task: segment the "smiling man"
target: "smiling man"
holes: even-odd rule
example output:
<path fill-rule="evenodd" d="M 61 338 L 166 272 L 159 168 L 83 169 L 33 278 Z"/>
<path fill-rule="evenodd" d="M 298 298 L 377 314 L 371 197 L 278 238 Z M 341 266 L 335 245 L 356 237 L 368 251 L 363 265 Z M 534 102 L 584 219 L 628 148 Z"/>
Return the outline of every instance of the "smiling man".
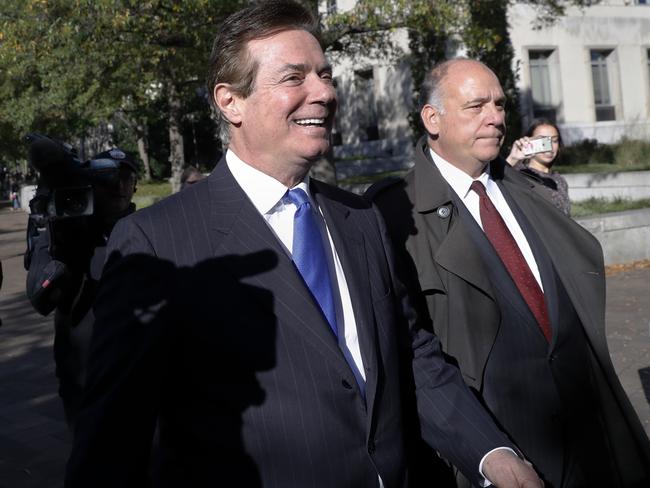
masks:
<path fill-rule="evenodd" d="M 180 488 L 214 486 L 282 488 L 394 488 L 409 486 L 410 444 L 417 435 L 461 468 L 476 484 L 487 479 L 503 487 L 540 487 L 533 469 L 503 447 L 512 447 L 468 389 L 456 369 L 444 361 L 436 337 L 423 330 L 392 270 L 393 259 L 379 214 L 361 198 L 307 177 L 312 164 L 327 151 L 337 101 L 330 68 L 315 35 L 317 24 L 304 8 L 293 2 L 269 2 L 252 5 L 227 19 L 216 37 L 210 62 L 208 86 L 221 119 L 221 134 L 229 149 L 209 177 L 120 223 L 111 237 L 108 259 L 95 309 L 97 316 L 85 403 L 79 416 L 66 482 L 66 487 L 146 487 L 152 438 L 157 423 L 159 444 L 154 454 L 153 486 Z"/>
<path fill-rule="evenodd" d="M 498 157 L 505 132 L 505 96 L 496 75 L 480 61 L 455 58 L 432 68 L 421 89 L 421 117 L 427 134 L 416 145 L 415 167 L 404 178 L 379 183 L 366 194 L 382 210 L 400 264 L 398 275 L 418 300 L 418 314 L 429 317 L 450 361 L 458 365 L 467 383 L 550 487 L 618 487 L 647 486 L 650 461 L 647 438 L 615 375 L 608 353 L 604 327 L 604 275 L 602 250 L 594 237 L 547 202 L 543 186 L 525 178 Z M 469 482 L 458 472 L 458 486 L 466 486 Z"/>

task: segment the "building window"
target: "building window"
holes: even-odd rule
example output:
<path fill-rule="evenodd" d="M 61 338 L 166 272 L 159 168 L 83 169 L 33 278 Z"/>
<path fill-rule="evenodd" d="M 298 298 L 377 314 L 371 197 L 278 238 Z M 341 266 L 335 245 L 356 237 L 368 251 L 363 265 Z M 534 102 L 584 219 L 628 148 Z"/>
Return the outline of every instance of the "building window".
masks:
<path fill-rule="evenodd" d="M 534 118 L 542 117 L 547 118 L 555 122 L 557 117 L 556 104 L 553 97 L 552 70 L 552 58 L 554 54 L 554 50 L 529 50 L 529 63 L 531 83 L 532 106 L 533 116 Z"/>
<path fill-rule="evenodd" d="M 612 96 L 610 77 L 610 66 L 613 56 L 613 50 L 591 50 L 590 53 L 594 98 L 596 121 L 605 121 L 616 120 L 615 107 Z"/>
<path fill-rule="evenodd" d="M 372 68 L 367 70 L 355 71 L 356 114 L 359 125 L 359 141 L 371 141 L 379 139 L 378 123 L 377 106 L 375 96 L 374 76 Z"/>

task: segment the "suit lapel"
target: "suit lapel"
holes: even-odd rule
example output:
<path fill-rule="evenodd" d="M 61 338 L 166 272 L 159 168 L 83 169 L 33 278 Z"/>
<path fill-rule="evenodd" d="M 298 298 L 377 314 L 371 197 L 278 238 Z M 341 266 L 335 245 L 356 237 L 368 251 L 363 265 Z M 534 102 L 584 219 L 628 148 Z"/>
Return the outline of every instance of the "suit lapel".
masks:
<path fill-rule="evenodd" d="M 372 299 L 370 292 L 371 287 L 367 280 L 369 275 L 364 236 L 359 226 L 352 223 L 351 212 L 349 208 L 336 200 L 328 197 L 319 191 L 319 183 L 313 180 L 312 188 L 314 196 L 322 212 L 325 219 L 345 275 L 354 313 L 361 355 L 366 369 L 366 397 L 367 405 L 371 408 L 375 396 L 377 384 L 376 332 L 373 318 Z"/>
<path fill-rule="evenodd" d="M 287 327 L 303 338 L 343 373 L 350 374 L 346 362 L 326 321 L 308 289 L 279 241 L 257 210 L 234 179 L 227 166 L 223 158 L 210 177 L 211 219 L 211 233 L 214 256 L 237 255 L 241 256 L 262 251 L 269 251 L 277 256 L 277 266 L 269 271 L 241 278 L 242 282 L 272 291 L 274 297 L 273 306 L 268 312 L 276 315 L 279 327 Z M 233 275 L 238 276 L 242 271 L 230 267 Z M 269 307 L 265 302 L 262 306 Z"/>

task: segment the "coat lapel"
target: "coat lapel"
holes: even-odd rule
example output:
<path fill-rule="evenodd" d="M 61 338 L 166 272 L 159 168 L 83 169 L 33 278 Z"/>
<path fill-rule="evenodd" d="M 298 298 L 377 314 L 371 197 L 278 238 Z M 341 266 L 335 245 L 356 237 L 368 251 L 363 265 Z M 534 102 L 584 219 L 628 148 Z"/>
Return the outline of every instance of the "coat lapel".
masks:
<path fill-rule="evenodd" d="M 414 194 L 415 209 L 424 221 L 428 230 L 441 241 L 434 258 L 440 266 L 464 280 L 482 290 L 492 298 L 491 286 L 484 270 L 482 261 L 474 248 L 474 244 L 467 230 L 459 217 L 457 209 L 452 207 L 459 204 L 450 205 L 453 200 L 451 196 L 452 190 L 430 158 L 428 146 L 424 145 L 419 152 L 414 172 L 415 196 Z M 454 209 L 451 215 L 445 218 L 439 216 L 438 209 L 444 206 Z"/>
<path fill-rule="evenodd" d="M 528 219 L 548 253 L 556 272 L 565 288 L 591 342 L 600 354 L 608 355 L 604 328 L 591 325 L 604 323 L 605 281 L 602 271 L 604 266 L 600 246 L 593 236 L 577 225 L 570 218 L 548 218 L 550 212 L 557 212 L 541 197 L 531 198 L 529 193 L 534 193 L 536 185 L 524 177 L 511 171 L 506 171 L 502 182 L 507 188 L 510 195 Z M 571 245 L 566 245 L 566 236 L 571 236 Z"/>
<path fill-rule="evenodd" d="M 273 253 L 277 258 L 277 264 L 273 269 L 250 276 L 241 277 L 242 282 L 271 291 L 274 297 L 272 309 L 267 310 L 277 317 L 278 327 L 286 327 L 291 329 L 324 356 L 326 361 L 334 365 L 344 374 L 352 376 L 328 324 L 294 265 L 277 238 L 232 176 L 223 158 L 209 178 L 211 206 L 211 233 L 214 256 L 236 255 L 241 256 L 263 251 Z M 234 276 L 241 275 L 241 270 L 230 267 Z M 260 302 L 264 307 L 268 307 L 267 303 Z"/>

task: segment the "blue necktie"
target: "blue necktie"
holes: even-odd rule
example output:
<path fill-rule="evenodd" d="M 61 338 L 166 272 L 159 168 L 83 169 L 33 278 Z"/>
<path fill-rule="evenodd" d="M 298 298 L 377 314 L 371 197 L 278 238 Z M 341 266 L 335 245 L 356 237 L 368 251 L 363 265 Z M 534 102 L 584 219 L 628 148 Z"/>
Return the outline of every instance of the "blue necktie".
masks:
<path fill-rule="evenodd" d="M 287 195 L 290 201 L 296 205 L 297 209 L 294 216 L 293 245 L 292 256 L 295 264 L 315 299 L 318 303 L 336 337 L 337 329 L 336 316 L 333 295 L 326 255 L 320 231 L 314 216 L 309 198 L 303 189 L 296 188 L 288 191 Z"/>

